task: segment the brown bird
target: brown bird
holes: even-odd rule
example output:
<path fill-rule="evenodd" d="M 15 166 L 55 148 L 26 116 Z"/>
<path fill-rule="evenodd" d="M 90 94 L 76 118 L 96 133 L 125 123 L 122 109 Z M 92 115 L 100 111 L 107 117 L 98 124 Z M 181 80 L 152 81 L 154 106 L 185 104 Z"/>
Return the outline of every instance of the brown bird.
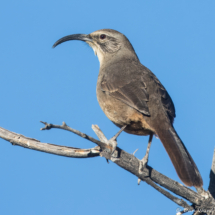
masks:
<path fill-rule="evenodd" d="M 163 144 L 173 164 L 180 179 L 185 185 L 190 186 L 201 187 L 203 183 L 201 176 L 195 163 L 173 127 L 173 123 L 175 116 L 175 109 L 171 98 L 166 90 L 154 74 L 147 68 L 141 64 L 129 40 L 121 33 L 117 31 L 109 29 L 102 29 L 89 34 L 75 34 L 64 37 L 58 40 L 53 46 L 54 48 L 61 43 L 70 40 L 79 40 L 84 41 L 90 45 L 98 57 L 100 64 L 100 69 L 97 84 L 97 99 L 102 109 L 108 118 L 116 125 L 126 132 L 131 134 L 140 135 L 150 135 L 149 142 L 146 155 L 143 160 L 144 163 L 140 165 L 140 169 L 148 160 L 148 154 L 153 135 L 157 135 Z"/>

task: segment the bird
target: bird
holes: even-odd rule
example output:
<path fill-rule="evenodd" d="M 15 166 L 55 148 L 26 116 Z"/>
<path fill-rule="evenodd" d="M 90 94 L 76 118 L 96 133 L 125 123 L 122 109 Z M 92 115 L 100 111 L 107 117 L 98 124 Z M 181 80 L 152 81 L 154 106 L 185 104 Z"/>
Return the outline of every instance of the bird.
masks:
<path fill-rule="evenodd" d="M 187 149 L 177 133 L 173 125 L 174 118 L 176 117 L 174 104 L 170 96 L 167 91 L 155 75 L 146 67 L 142 65 L 131 43 L 125 35 L 115 30 L 109 29 L 103 29 L 87 34 L 74 34 L 63 37 L 54 43 L 53 48 L 64 42 L 72 40 L 78 40 L 86 42 L 92 48 L 100 63 L 100 66 L 96 89 L 97 99 L 101 108 L 107 117 L 117 126 L 127 133 L 136 135 L 149 136 L 147 151 L 145 156 L 140 164 L 139 171 L 148 161 L 148 155 L 152 140 L 153 135 L 158 137 L 162 143 L 181 181 L 187 186 L 193 186 L 200 189 L 203 185 L 203 181 L 200 173 L 195 163 Z"/>

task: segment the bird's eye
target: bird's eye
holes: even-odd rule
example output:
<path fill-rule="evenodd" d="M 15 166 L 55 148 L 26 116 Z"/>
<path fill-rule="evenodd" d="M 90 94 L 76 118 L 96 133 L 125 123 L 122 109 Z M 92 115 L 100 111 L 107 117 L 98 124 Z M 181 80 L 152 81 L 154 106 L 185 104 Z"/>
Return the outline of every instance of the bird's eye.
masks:
<path fill-rule="evenodd" d="M 102 40 L 106 38 L 106 35 L 105 34 L 101 34 L 100 36 L 100 40 L 101 38 Z"/>

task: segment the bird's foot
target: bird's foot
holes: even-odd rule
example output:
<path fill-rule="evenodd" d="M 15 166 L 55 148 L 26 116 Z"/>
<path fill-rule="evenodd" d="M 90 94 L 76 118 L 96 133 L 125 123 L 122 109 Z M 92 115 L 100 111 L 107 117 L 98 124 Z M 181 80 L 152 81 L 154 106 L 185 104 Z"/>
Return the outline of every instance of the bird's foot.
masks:
<path fill-rule="evenodd" d="M 143 170 L 146 166 L 148 162 L 148 155 L 145 155 L 142 160 L 139 160 L 139 174 L 142 174 L 143 172 Z M 138 178 L 138 186 L 140 184 L 141 180 L 142 179 Z"/>
<path fill-rule="evenodd" d="M 150 134 L 150 135 L 149 139 L 146 153 L 142 160 L 139 161 L 139 174 L 142 174 L 143 172 L 143 170 L 146 166 L 148 162 L 149 154 L 149 152 L 153 136 L 153 134 Z M 138 180 L 138 184 L 139 186 L 141 180 L 139 177 Z"/>
<path fill-rule="evenodd" d="M 148 162 L 148 157 L 149 156 L 145 155 L 142 160 L 139 161 L 139 172 L 140 174 L 143 173 L 143 169 L 144 169 Z"/>
<path fill-rule="evenodd" d="M 111 160 L 113 161 L 112 158 L 115 160 L 117 159 L 118 155 L 116 148 L 117 146 L 117 142 L 116 140 L 117 138 L 120 134 L 125 128 L 127 126 L 123 126 L 117 134 L 113 136 L 110 140 L 108 140 L 100 129 L 97 125 L 92 125 L 92 128 L 100 140 L 101 141 L 106 144 L 105 150 L 104 148 L 100 154 L 101 157 L 108 157 L 107 162 L 109 158 Z M 102 154 L 106 154 L 106 156 L 105 156 Z"/>
<path fill-rule="evenodd" d="M 145 155 L 142 160 L 139 160 L 139 174 L 142 174 L 143 172 L 143 170 L 146 166 L 148 162 L 148 157 L 149 156 Z M 140 184 L 141 180 L 142 179 L 138 178 L 138 186 Z"/>

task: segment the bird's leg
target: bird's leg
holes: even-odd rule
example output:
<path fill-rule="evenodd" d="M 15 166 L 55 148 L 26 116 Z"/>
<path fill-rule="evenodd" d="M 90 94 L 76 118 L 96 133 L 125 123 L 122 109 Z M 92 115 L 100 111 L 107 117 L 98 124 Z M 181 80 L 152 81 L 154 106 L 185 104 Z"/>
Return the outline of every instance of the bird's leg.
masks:
<path fill-rule="evenodd" d="M 139 169 L 139 173 L 142 173 L 143 169 L 148 162 L 149 152 L 153 137 L 153 135 L 151 132 L 149 139 L 147 148 L 145 156 L 143 158 L 140 162 Z"/>
<path fill-rule="evenodd" d="M 110 140 L 111 141 L 112 140 L 116 140 L 117 138 L 120 134 L 126 127 L 128 125 L 124 125 L 119 131 L 120 132 L 115 133 L 117 134 L 113 136 Z"/>
<path fill-rule="evenodd" d="M 112 148 L 112 154 L 111 152 L 112 156 L 115 151 L 117 144 L 116 140 L 117 138 L 120 134 L 126 127 L 128 125 L 124 125 L 119 131 L 120 132 L 115 133 L 117 134 L 115 135 L 107 142 L 109 142 L 109 146 L 110 144 Z"/>

